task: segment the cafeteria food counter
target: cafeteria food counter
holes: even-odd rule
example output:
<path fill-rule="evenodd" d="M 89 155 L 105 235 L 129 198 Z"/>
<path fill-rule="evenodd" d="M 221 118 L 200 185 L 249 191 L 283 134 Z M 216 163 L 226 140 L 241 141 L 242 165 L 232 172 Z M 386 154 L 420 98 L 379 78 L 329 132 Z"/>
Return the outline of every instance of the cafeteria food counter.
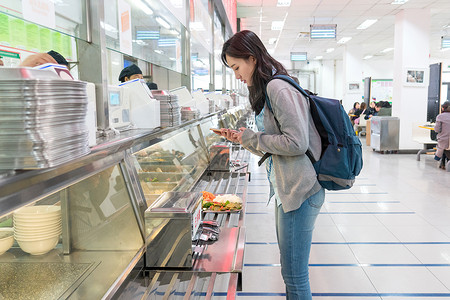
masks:
<path fill-rule="evenodd" d="M 242 184 L 248 179 L 245 167 L 238 172 L 222 171 L 213 172 L 208 169 L 210 161 L 209 148 L 223 141 L 208 129 L 214 127 L 233 127 L 235 121 L 245 117 L 242 109 L 237 108 L 226 112 L 212 114 L 176 127 L 150 131 L 134 130 L 122 133 L 118 136 L 99 141 L 91 150 L 90 154 L 54 168 L 25 171 L 12 171 L 0 174 L 0 227 L 14 228 L 14 211 L 24 206 L 47 205 L 60 207 L 61 231 L 57 246 L 40 255 L 34 255 L 24 252 L 17 241 L 0 258 L 0 299 L 27 299 L 32 291 L 36 299 L 100 299 L 127 298 L 130 286 L 137 286 L 138 281 L 145 283 L 145 293 L 151 293 L 150 286 L 155 277 L 145 270 L 146 235 L 144 225 L 144 211 L 164 191 L 194 191 L 207 190 L 220 193 L 224 190 L 233 191 L 238 181 Z M 242 213 L 234 215 L 212 214 L 208 216 L 227 226 L 220 242 L 230 239 L 236 242 L 231 248 L 243 245 Z M 233 262 L 229 264 L 230 277 L 237 277 L 239 258 L 233 255 Z M 217 271 L 203 271 L 205 265 L 198 264 L 198 268 L 193 270 L 200 278 L 210 278 L 206 274 L 212 274 Z M 205 253 L 209 254 L 214 247 L 208 246 Z M 241 187 L 238 192 L 242 195 L 245 189 Z"/>

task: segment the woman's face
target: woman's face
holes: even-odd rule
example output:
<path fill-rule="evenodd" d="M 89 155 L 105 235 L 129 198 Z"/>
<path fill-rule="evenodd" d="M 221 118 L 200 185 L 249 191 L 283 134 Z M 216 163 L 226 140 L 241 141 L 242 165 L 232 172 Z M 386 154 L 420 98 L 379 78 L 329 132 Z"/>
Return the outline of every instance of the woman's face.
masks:
<path fill-rule="evenodd" d="M 245 83 L 249 86 L 252 86 L 252 77 L 256 64 L 256 59 L 252 56 L 251 55 L 248 59 L 236 58 L 226 55 L 226 60 L 228 65 L 233 69 L 236 79 L 240 80 Z"/>

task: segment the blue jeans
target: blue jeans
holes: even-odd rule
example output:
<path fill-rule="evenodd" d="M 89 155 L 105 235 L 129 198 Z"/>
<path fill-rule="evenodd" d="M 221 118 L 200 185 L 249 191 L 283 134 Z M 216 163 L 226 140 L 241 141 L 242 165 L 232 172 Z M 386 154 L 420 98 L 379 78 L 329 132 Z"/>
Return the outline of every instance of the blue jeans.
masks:
<path fill-rule="evenodd" d="M 316 218 L 319 213 L 325 197 L 325 191 L 322 189 L 304 201 L 299 209 L 285 213 L 281 206 L 276 206 L 276 227 L 278 243 L 280 251 L 281 267 L 281 271 L 286 287 L 286 295 L 288 300 L 303 300 L 312 299 L 311 291 L 309 281 L 309 275 L 308 268 L 310 251 L 312 239 L 312 235 Z"/>

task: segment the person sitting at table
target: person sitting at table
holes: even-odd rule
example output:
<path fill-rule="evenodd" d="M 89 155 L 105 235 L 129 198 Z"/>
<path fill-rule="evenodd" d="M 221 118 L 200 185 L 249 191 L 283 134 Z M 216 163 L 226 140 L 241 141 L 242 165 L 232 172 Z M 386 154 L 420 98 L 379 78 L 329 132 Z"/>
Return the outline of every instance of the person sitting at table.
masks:
<path fill-rule="evenodd" d="M 445 162 L 446 158 L 444 152 L 445 150 L 449 148 L 450 130 L 450 101 L 446 101 L 442 104 L 441 113 L 436 117 L 436 121 L 435 125 L 434 130 L 437 134 L 437 142 L 438 140 L 437 149 L 434 159 L 438 161 L 441 160 L 441 163 L 439 167 L 445 169 Z"/>
<path fill-rule="evenodd" d="M 352 109 L 349 110 L 348 114 L 353 125 L 354 124 L 354 120 L 358 117 L 355 114 L 358 110 L 360 108 L 360 104 L 359 102 L 355 102 Z"/>

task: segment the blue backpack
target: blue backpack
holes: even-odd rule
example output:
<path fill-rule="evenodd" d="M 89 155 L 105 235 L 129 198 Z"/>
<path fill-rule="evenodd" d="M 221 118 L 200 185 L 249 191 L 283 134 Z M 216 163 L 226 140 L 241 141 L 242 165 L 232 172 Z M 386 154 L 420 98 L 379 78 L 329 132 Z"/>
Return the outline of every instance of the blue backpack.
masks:
<path fill-rule="evenodd" d="M 304 90 L 290 77 L 286 75 L 276 75 L 271 79 L 281 79 L 287 81 L 305 96 L 309 100 L 311 113 L 313 121 L 320 136 L 322 144 L 322 149 L 320 159 L 316 161 L 309 149 L 306 153 L 313 165 L 317 174 L 319 183 L 327 190 L 339 190 L 351 188 L 355 180 L 355 176 L 359 175 L 363 165 L 362 154 L 362 146 L 360 140 L 355 134 L 353 127 L 347 114 L 338 100 L 319 97 L 309 93 Z M 271 112 L 273 112 L 268 98 L 266 94 L 266 103 Z M 268 157 L 272 154 L 267 154 L 260 160 L 259 165 Z"/>

